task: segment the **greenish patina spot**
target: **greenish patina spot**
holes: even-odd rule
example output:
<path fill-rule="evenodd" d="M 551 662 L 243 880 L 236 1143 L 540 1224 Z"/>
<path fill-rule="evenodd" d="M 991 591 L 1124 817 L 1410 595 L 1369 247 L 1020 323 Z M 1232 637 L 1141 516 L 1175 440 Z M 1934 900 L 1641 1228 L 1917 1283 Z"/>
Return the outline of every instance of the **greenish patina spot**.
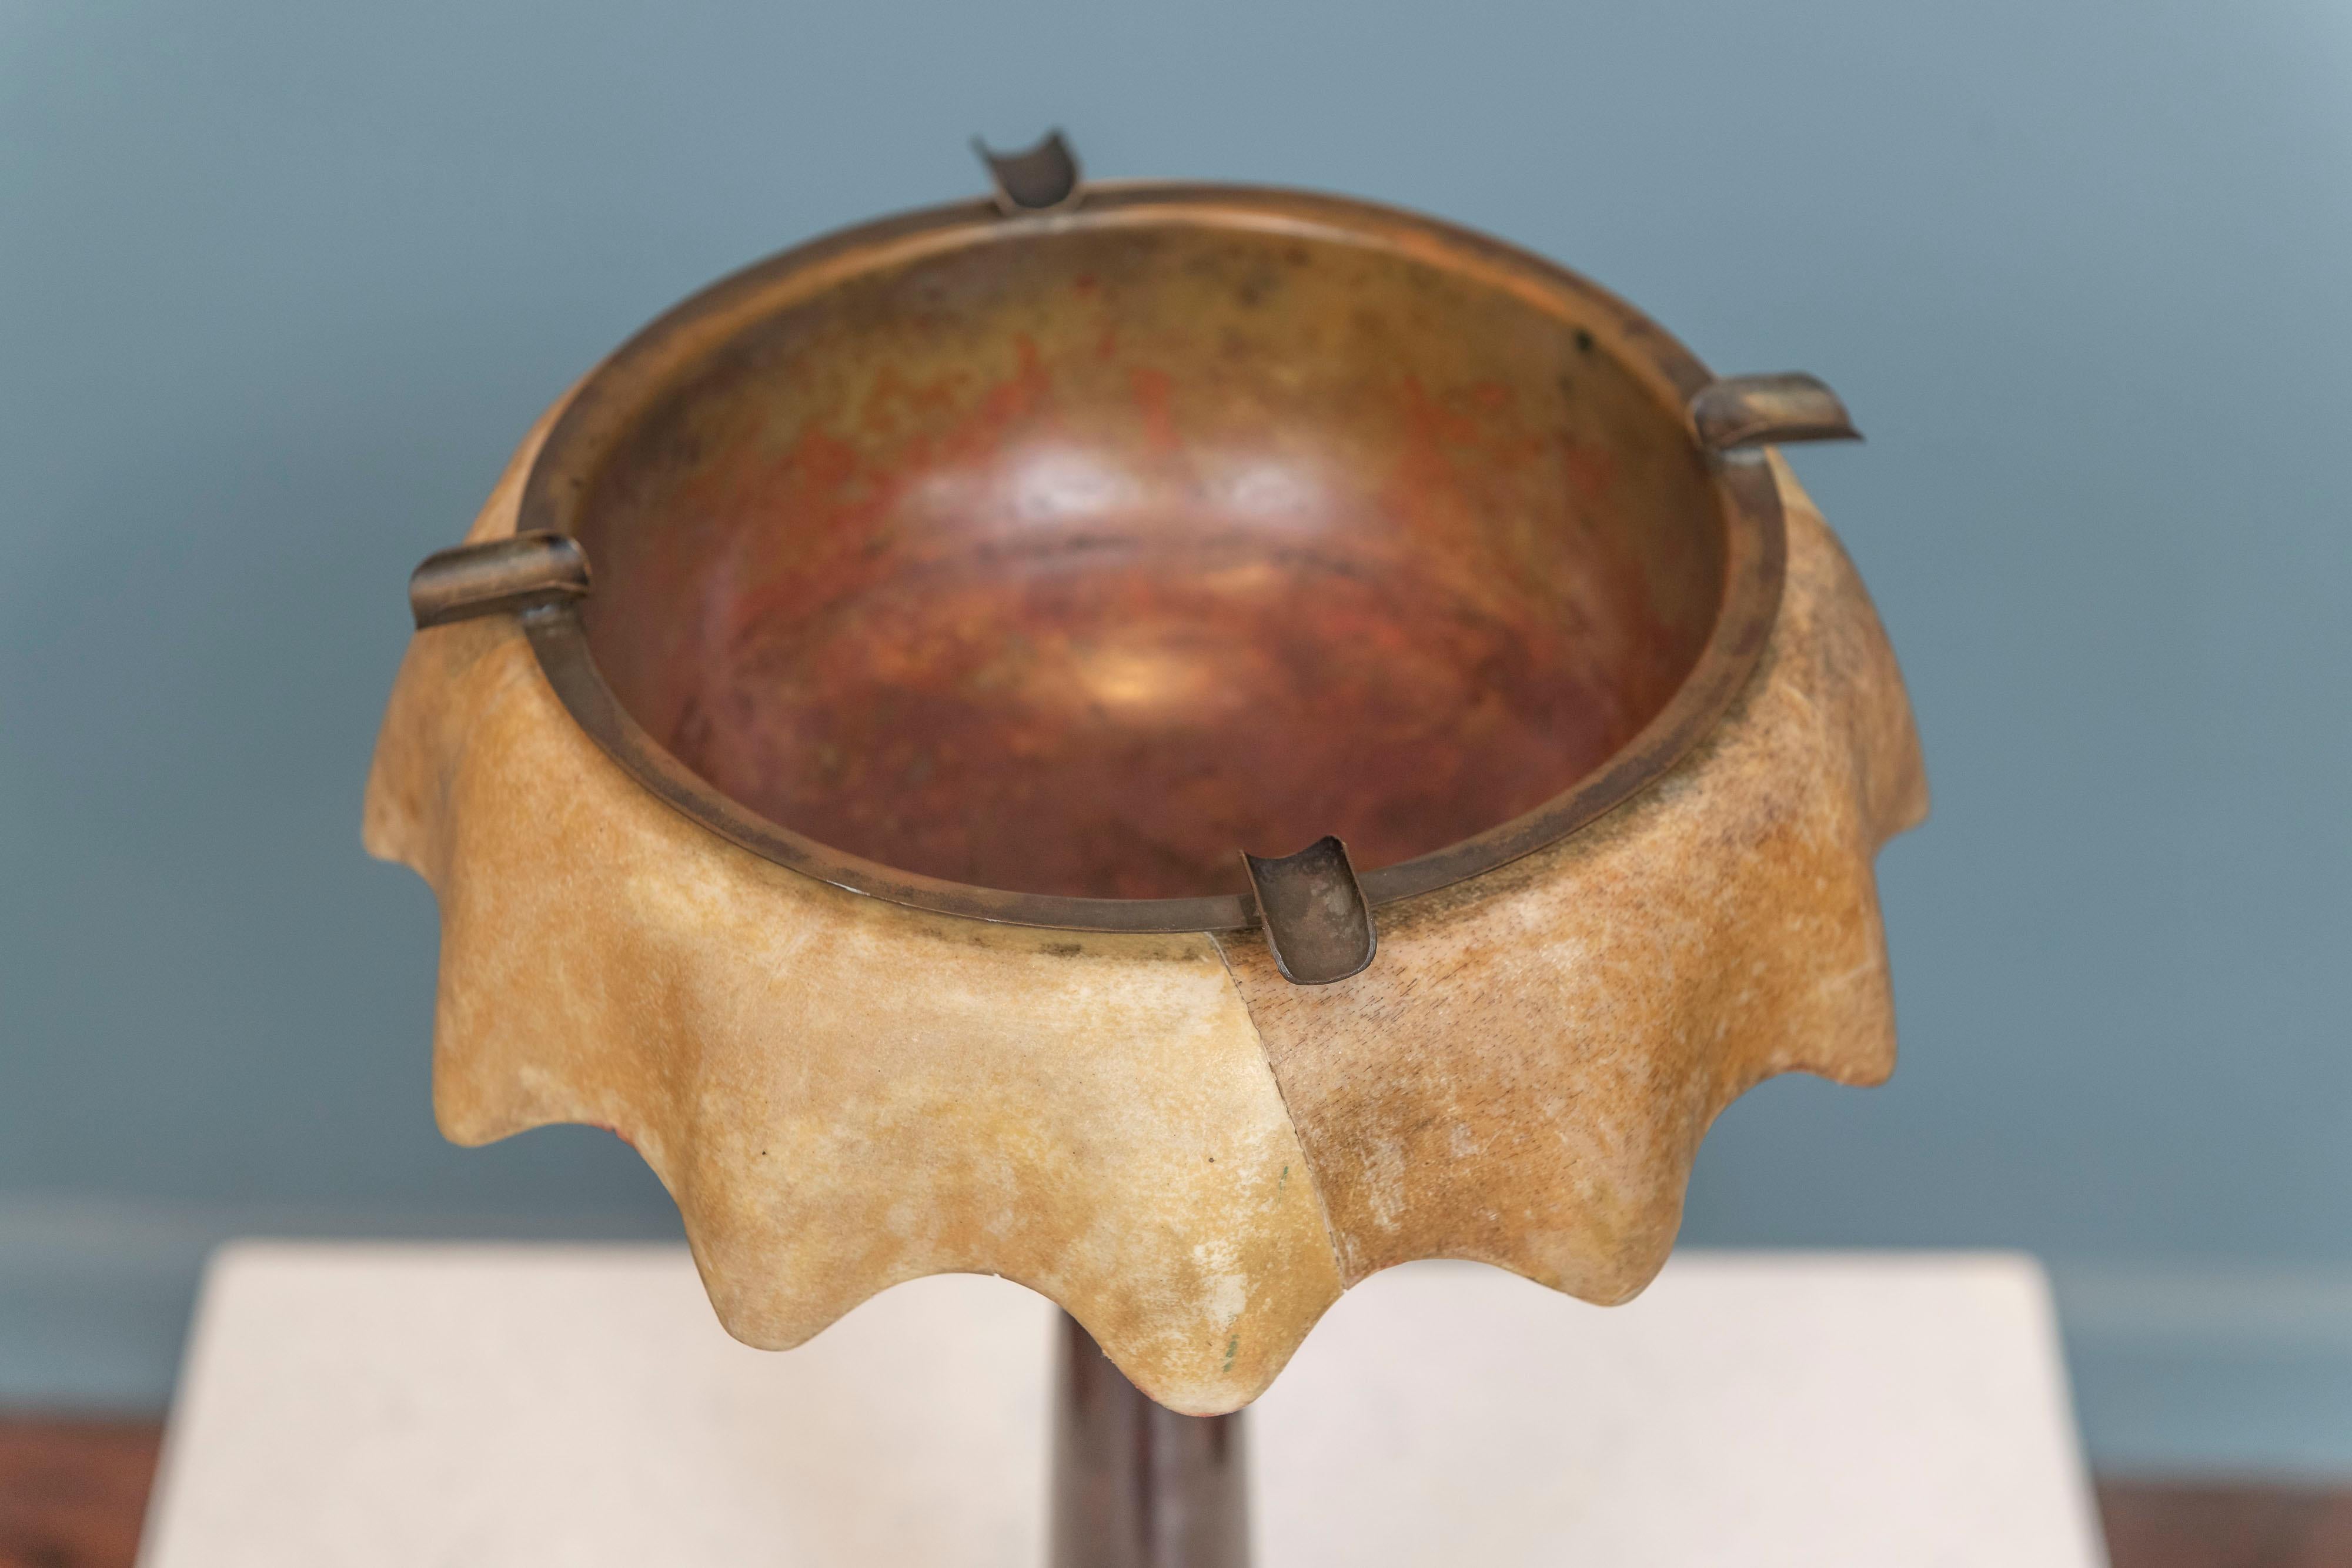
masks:
<path fill-rule="evenodd" d="M 1238 1336 L 1235 1335 L 1229 1340 L 1223 1366 L 1220 1371 L 1230 1371 L 1234 1365 L 1239 1343 Z"/>

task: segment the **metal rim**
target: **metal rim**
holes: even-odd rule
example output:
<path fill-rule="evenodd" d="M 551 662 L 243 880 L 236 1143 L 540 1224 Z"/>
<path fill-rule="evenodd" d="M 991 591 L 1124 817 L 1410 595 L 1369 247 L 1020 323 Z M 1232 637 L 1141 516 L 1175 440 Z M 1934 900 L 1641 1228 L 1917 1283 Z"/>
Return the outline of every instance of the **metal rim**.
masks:
<path fill-rule="evenodd" d="M 759 262 L 693 296 L 642 329 L 586 379 L 535 456 L 520 498 L 517 531 L 571 534 L 603 457 L 646 403 L 738 327 L 849 276 L 940 251 L 1076 228 L 1204 222 L 1384 249 L 1472 275 L 1598 335 L 1669 407 L 1683 409 L 1715 380 L 1699 361 L 1638 309 L 1569 269 L 1483 235 L 1373 203 L 1280 189 L 1182 183 L 1089 183 L 1079 208 L 1008 218 L 984 202 L 917 211 L 838 232 Z M 1726 542 L 1723 595 L 1715 624 L 1683 684 L 1641 731 L 1603 765 L 1529 812 L 1429 853 L 1360 873 L 1361 894 L 1374 908 L 1434 892 L 1491 872 L 1572 834 L 1657 781 L 1719 722 L 1755 670 L 1778 617 L 1785 577 L 1786 528 L 1776 486 L 1759 453 L 1717 451 L 1692 431 L 1693 448 L 1714 477 Z M 773 822 L 723 795 L 681 762 L 627 715 L 595 665 L 574 599 L 527 608 L 520 618 L 540 666 L 573 720 L 641 786 L 700 826 L 771 862 L 847 891 L 946 915 L 1029 926 L 1107 932 L 1177 933 L 1243 929 L 1259 924 L 1254 899 L 1243 894 L 1167 899 L 1105 899 L 1021 893 L 927 877 L 855 856 Z"/>

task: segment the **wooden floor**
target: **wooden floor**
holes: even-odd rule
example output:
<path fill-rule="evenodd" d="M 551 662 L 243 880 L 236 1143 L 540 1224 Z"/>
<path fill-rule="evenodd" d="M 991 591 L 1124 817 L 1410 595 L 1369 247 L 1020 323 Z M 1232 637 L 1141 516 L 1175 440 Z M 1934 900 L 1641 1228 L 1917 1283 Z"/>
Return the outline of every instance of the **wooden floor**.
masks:
<path fill-rule="evenodd" d="M 2352 1568 L 2352 1490 L 2106 1481 L 2099 1487 L 2100 1504 L 2115 1568 Z"/>
<path fill-rule="evenodd" d="M 0 1568 L 128 1568 L 134 1557 L 145 1500 L 154 1470 L 162 1427 L 152 1422 L 0 1418 Z"/>
<path fill-rule="evenodd" d="M 129 1568 L 134 1559 L 142 1516 L 155 1464 L 161 1427 L 152 1422 L 0 1418 L 0 1568 Z M 2098 1495 L 2116 1568 L 2352 1568 L 2352 1490 L 2133 1482 L 2103 1482 Z"/>

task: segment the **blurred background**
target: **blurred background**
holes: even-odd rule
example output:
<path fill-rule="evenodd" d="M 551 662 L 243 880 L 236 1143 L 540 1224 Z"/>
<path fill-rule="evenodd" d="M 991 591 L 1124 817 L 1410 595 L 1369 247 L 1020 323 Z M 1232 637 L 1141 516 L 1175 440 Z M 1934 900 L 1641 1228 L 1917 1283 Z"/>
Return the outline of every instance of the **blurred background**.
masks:
<path fill-rule="evenodd" d="M 1910 680 L 1936 789 L 1935 818 L 1881 860 L 1905 1058 L 1885 1091 L 1779 1080 L 1728 1112 L 1701 1157 L 1685 1239 L 1701 1245 L 2026 1248 L 2053 1270 L 2093 1460 L 2110 1472 L 2352 1475 L 2352 502 L 2345 375 L 2352 361 L 2352 11 L 2334 0 L 1677 3 L 738 4 L 0 4 L 0 1406 L 154 1411 L 165 1403 L 201 1256 L 230 1234 L 644 1237 L 676 1233 L 670 1204 L 630 1151 L 604 1133 L 553 1128 L 475 1153 L 440 1144 L 427 1103 L 436 911 L 422 883 L 358 849 L 360 787 L 406 624 L 406 572 L 460 532 L 535 413 L 638 324 L 719 274 L 829 227 L 983 189 L 967 137 L 1018 146 L 1061 124 L 1096 176 L 1187 176 L 1328 188 L 1426 210 L 1548 253 L 1632 298 L 1721 372 L 1810 369 L 1842 391 L 1870 441 L 1794 456 L 1872 586 Z"/>

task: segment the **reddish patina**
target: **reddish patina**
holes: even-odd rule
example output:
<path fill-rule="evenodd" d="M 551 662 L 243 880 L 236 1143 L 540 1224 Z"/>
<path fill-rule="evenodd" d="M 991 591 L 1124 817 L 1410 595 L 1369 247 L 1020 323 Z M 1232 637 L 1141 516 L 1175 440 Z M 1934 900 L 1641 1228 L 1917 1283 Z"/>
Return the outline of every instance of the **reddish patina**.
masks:
<path fill-rule="evenodd" d="M 576 529 L 597 570 L 585 622 L 597 664 L 627 710 L 716 789 L 808 838 L 908 872 L 1019 892 L 1144 898 L 1237 891 L 1242 851 L 1279 855 L 1336 832 L 1367 870 L 1430 852 L 1535 808 L 1600 766 L 1668 702 L 1706 644 L 1723 591 L 1723 517 L 1676 408 L 1577 322 L 1523 297 L 1396 252 L 1293 234 L 1131 227 L 966 246 L 839 278 L 735 336 L 626 432 L 584 496 Z"/>

